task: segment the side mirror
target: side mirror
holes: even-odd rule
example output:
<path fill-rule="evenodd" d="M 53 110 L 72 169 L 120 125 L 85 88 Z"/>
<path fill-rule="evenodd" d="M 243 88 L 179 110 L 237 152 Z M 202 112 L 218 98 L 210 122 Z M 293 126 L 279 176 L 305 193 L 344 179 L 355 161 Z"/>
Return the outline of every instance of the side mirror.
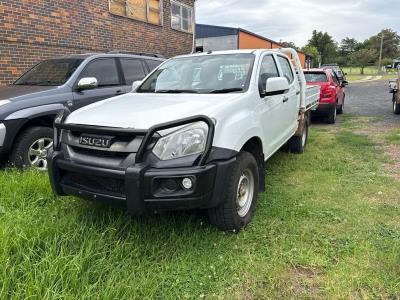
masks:
<path fill-rule="evenodd" d="M 341 82 L 341 86 L 344 87 L 348 86 L 349 82 L 348 84 L 348 81 L 344 80 Z"/>
<path fill-rule="evenodd" d="M 84 90 L 94 89 L 98 87 L 98 82 L 96 78 L 94 77 L 84 77 L 86 78 L 81 78 L 78 83 L 77 88 L 77 89 L 81 91 Z"/>
<path fill-rule="evenodd" d="M 282 94 L 286 93 L 289 89 L 289 83 L 287 79 L 282 77 L 273 77 L 275 78 L 271 78 L 267 79 L 265 93 L 263 93 L 263 96 L 270 96 Z"/>
<path fill-rule="evenodd" d="M 142 83 L 142 81 L 134 81 L 132 85 L 132 91 L 136 91 L 136 90 Z"/>

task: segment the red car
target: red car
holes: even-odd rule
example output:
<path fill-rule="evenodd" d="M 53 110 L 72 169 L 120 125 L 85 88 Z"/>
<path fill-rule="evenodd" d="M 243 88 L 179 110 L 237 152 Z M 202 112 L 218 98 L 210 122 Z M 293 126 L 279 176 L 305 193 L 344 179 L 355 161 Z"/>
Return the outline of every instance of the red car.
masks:
<path fill-rule="evenodd" d="M 312 115 L 316 115 L 325 117 L 326 122 L 332 124 L 336 122 L 336 116 L 343 113 L 345 96 L 345 88 L 348 84 L 348 82 L 344 80 L 340 81 L 334 71 L 330 69 L 310 69 L 308 70 L 304 70 L 305 77 L 308 85 L 319 85 L 321 88 L 320 103 L 316 111 L 313 111 Z"/>

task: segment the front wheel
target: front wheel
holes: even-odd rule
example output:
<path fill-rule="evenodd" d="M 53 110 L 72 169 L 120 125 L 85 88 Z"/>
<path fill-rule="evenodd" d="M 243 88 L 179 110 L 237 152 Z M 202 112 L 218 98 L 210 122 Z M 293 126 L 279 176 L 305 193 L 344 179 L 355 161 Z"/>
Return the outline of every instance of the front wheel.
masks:
<path fill-rule="evenodd" d="M 47 155 L 48 151 L 52 148 L 53 144 L 53 130 L 48 127 L 33 127 L 27 129 L 20 134 L 17 139 L 14 147 L 10 156 L 10 161 L 15 167 L 20 168 L 24 168 L 31 167 L 43 171 L 47 171 Z"/>
<path fill-rule="evenodd" d="M 233 170 L 229 175 L 228 182 L 220 205 L 214 208 L 208 209 L 209 221 L 219 229 L 225 231 L 239 231 L 250 223 L 254 214 L 259 187 L 259 176 L 257 163 L 253 155 L 247 152 L 240 152 L 235 163 Z"/>

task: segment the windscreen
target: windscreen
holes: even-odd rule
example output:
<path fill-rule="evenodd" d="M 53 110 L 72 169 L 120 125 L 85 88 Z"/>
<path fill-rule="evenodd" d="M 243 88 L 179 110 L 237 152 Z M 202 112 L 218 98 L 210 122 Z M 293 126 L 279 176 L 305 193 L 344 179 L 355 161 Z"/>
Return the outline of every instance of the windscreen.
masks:
<path fill-rule="evenodd" d="M 319 72 L 315 72 L 311 73 L 312 72 L 308 72 L 304 74 L 307 82 L 327 82 L 328 80 L 327 75 L 324 73 Z"/>
<path fill-rule="evenodd" d="M 31 85 L 52 86 L 56 86 L 64 84 L 70 77 L 82 62 L 82 59 L 53 59 L 51 60 L 47 60 L 40 63 L 35 66 L 27 72 L 19 79 L 13 84 L 17 85 Z"/>
<path fill-rule="evenodd" d="M 200 93 L 204 94 L 211 93 L 220 93 L 239 92 L 247 90 L 250 80 L 254 59 L 254 54 L 222 54 L 220 55 L 209 55 L 193 56 L 169 60 L 156 70 L 141 86 L 137 91 L 140 93 Z"/>

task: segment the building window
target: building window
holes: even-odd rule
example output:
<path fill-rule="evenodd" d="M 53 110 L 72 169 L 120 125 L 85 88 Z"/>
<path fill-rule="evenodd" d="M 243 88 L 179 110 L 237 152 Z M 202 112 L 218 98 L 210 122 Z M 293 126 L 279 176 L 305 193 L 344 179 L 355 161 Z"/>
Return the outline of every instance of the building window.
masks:
<path fill-rule="evenodd" d="M 193 19 L 193 8 L 175 1 L 171 1 L 171 27 L 176 30 L 185 31 L 183 32 L 193 33 L 193 28 L 194 24 Z"/>
<path fill-rule="evenodd" d="M 109 0 L 109 8 L 110 12 L 117 15 L 126 17 L 145 22 L 157 25 L 162 25 L 162 0 Z"/>

